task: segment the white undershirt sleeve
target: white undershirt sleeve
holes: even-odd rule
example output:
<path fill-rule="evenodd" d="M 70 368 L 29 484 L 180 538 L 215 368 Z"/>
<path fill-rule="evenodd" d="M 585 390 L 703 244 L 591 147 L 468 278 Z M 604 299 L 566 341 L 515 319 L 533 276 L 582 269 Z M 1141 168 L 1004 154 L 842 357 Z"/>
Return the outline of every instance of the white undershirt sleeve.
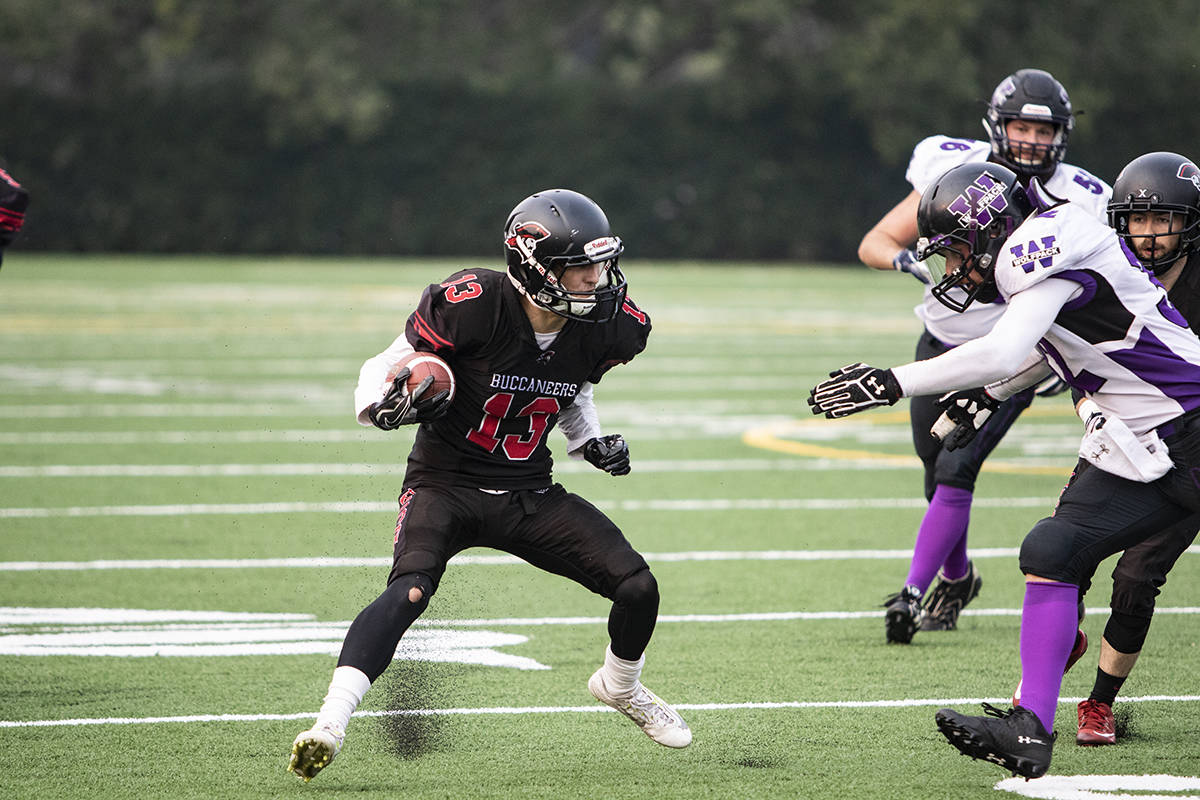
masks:
<path fill-rule="evenodd" d="M 359 425 L 372 426 L 366 411 L 370 405 L 382 399 L 390 386 L 386 376 L 391 368 L 403 358 L 415 350 L 402 333 L 384 352 L 367 359 L 361 367 L 358 382 L 354 394 L 356 417 Z"/>
<path fill-rule="evenodd" d="M 589 440 L 602 435 L 593 395 L 593 384 L 584 381 L 571 406 L 564 409 L 559 416 L 558 424 L 559 428 L 567 438 L 567 448 L 570 458 L 582 459 L 581 447 Z"/>
<path fill-rule="evenodd" d="M 982 337 L 968 341 L 935 358 L 903 365 L 892 369 L 904 396 L 939 395 L 949 391 L 979 387 L 1004 379 L 1018 372 L 1065 304 L 1081 289 L 1078 284 L 1064 279 L 1049 278 L 1013 295 L 1009 300 L 1004 313 L 990 332 Z"/>
<path fill-rule="evenodd" d="M 1052 373 L 1051 369 L 1045 358 L 1040 352 L 1035 350 L 1023 363 L 1014 374 L 1006 378 L 988 385 L 984 388 L 992 398 L 1001 401 L 1006 400 L 1024 390 L 1037 385 Z"/>

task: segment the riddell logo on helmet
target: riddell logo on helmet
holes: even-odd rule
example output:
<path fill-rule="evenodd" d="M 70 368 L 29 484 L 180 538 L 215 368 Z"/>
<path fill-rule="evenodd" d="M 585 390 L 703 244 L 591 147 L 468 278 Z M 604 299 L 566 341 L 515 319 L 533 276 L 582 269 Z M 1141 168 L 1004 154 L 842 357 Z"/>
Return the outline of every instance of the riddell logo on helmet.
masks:
<path fill-rule="evenodd" d="M 590 258 L 594 258 L 616 250 L 618 246 L 618 240 L 614 237 L 610 236 L 593 240 L 584 245 L 584 254 Z"/>
<path fill-rule="evenodd" d="M 1043 104 L 1026 103 L 1021 107 L 1020 114 L 1020 118 L 1043 119 L 1052 119 L 1053 115 L 1051 109 L 1047 106 Z"/>

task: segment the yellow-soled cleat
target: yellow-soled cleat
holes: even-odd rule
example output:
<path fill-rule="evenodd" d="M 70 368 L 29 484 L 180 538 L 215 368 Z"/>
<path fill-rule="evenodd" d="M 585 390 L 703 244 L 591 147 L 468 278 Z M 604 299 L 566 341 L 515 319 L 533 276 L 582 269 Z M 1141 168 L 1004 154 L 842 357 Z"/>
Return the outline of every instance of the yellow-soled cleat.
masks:
<path fill-rule="evenodd" d="M 307 783 L 320 771 L 331 763 L 341 750 L 346 732 L 332 726 L 322 725 L 314 727 L 299 734 L 293 743 L 288 769 Z"/>

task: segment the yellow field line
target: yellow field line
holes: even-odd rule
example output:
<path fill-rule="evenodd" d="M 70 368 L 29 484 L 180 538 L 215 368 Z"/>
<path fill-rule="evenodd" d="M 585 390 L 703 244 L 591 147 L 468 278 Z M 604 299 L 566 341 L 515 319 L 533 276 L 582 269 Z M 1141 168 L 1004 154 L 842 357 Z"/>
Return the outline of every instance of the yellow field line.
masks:
<path fill-rule="evenodd" d="M 916 456 L 902 455 L 872 451 L 831 447 L 807 442 L 793 438 L 815 429 L 828 430 L 830 426 L 844 424 L 839 420 L 816 419 L 796 420 L 753 428 L 742 433 L 742 440 L 746 445 L 760 449 L 806 457 L 843 460 L 871 460 L 894 465 L 920 467 L 920 461 Z M 1064 460 L 1064 465 L 1055 467 L 1026 465 L 996 459 L 985 461 L 981 471 L 1006 474 L 1051 475 L 1068 475 L 1075 463 Z M 860 424 L 877 425 L 892 425 L 908 422 L 908 412 L 902 409 L 875 413 L 856 419 Z M 1075 418 L 1068 408 L 1030 408 L 1023 413 L 1024 417 L 1061 418 Z"/>

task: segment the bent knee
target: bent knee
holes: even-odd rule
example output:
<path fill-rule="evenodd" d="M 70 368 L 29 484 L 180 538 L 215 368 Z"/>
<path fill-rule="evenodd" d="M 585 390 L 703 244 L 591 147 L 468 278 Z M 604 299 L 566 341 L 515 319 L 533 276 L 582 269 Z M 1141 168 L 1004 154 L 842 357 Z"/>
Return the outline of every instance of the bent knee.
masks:
<path fill-rule="evenodd" d="M 624 579 L 616 588 L 613 599 L 617 602 L 629 605 L 640 605 L 658 602 L 659 594 L 657 582 L 653 575 L 648 568 L 644 568 Z"/>
<path fill-rule="evenodd" d="M 416 606 L 426 604 L 433 593 L 434 589 L 432 581 L 429 577 L 421 573 L 407 573 L 396 578 L 387 588 L 387 592 L 395 600 L 402 602 L 406 599 L 409 604 Z"/>
<path fill-rule="evenodd" d="M 1039 576 L 1056 581 L 1079 583 L 1079 578 L 1071 568 L 1074 528 L 1051 517 L 1039 521 L 1026 536 L 1021 545 L 1019 560 L 1021 572 L 1027 575 Z"/>

